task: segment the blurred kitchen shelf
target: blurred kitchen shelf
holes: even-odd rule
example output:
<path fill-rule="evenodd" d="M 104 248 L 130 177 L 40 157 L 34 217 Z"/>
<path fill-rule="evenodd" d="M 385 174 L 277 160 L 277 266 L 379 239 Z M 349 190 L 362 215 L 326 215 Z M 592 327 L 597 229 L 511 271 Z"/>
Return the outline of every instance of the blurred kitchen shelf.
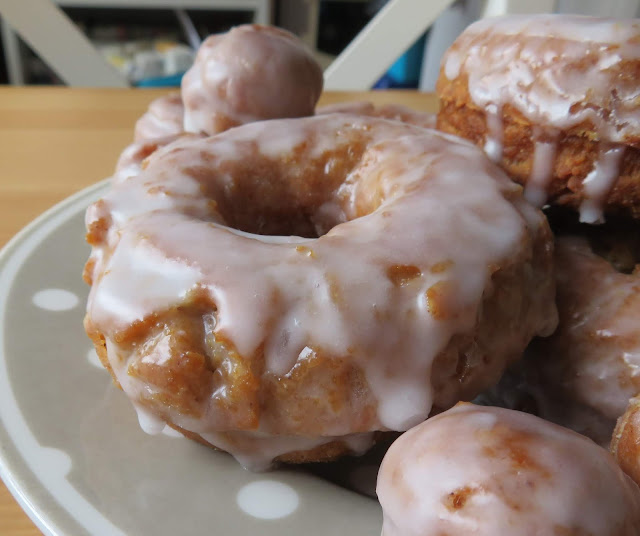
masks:
<path fill-rule="evenodd" d="M 198 9 L 212 11 L 249 11 L 254 13 L 253 19 L 254 23 L 269 24 L 271 20 L 271 0 L 53 0 L 62 7 L 99 8 L 140 9 L 181 9 L 194 10 Z"/>
<path fill-rule="evenodd" d="M 189 19 L 186 25 L 196 29 L 201 36 L 227 30 L 232 26 L 250 22 L 268 24 L 272 21 L 272 0 L 53 0 L 95 45 L 102 46 L 108 41 L 119 42 L 147 39 L 151 42 L 156 39 L 183 42 L 197 47 L 197 35 L 185 26 L 185 18 Z M 16 34 L 4 20 L 2 26 L 2 41 L 8 81 L 15 84 L 30 83 L 61 83 L 55 74 Z"/>
<path fill-rule="evenodd" d="M 323 68 L 327 67 L 341 50 L 366 24 L 383 4 L 385 0 L 53 0 L 100 51 L 114 50 L 113 45 L 146 40 L 152 49 L 154 40 L 180 42 L 195 47 L 193 35 L 205 37 L 211 33 L 225 31 L 232 26 L 249 22 L 272 23 L 292 31 L 308 45 Z M 3 32 L 4 55 L 10 82 L 15 83 L 62 83 L 59 77 L 10 29 Z M 179 21 L 178 12 L 188 16 L 195 32 L 189 33 L 183 21 Z M 82 75 L 67 83 L 82 85 L 87 77 Z M 3 31 L 8 26 L 3 22 Z"/>

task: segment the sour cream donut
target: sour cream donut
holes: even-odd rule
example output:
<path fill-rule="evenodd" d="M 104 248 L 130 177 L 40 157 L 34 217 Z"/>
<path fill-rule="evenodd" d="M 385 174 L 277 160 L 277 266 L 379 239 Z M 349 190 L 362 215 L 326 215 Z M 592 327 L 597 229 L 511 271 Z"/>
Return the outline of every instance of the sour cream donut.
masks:
<path fill-rule="evenodd" d="M 640 488 L 622 472 L 608 452 L 583 436 L 528 414 L 506 409 L 461 404 L 425 422 L 404 434 L 391 446 L 384 459 L 378 475 L 377 492 L 384 513 L 382 536 L 447 536 L 546 535 L 636 536 L 640 533 Z"/>
<path fill-rule="evenodd" d="M 589 223 L 603 221 L 605 211 L 625 210 L 640 218 L 640 117 L 638 72 L 640 68 L 640 22 L 636 19 L 610 19 L 558 15 L 512 16 L 476 22 L 464 31 L 444 56 L 437 91 L 441 101 L 438 129 L 465 137 L 482 146 L 491 158 L 502 165 L 514 179 L 525 185 L 525 195 L 533 202 L 541 206 L 547 202 L 563 204 L 579 209 L 582 221 Z"/>
<path fill-rule="evenodd" d="M 289 118 L 313 115 L 315 106 L 323 87 L 322 71 L 310 52 L 299 39 L 287 31 L 273 27 L 256 25 L 244 25 L 233 28 L 227 33 L 210 36 L 202 43 L 193 65 L 182 79 L 181 92 L 184 105 L 184 130 L 193 133 L 215 134 L 231 127 L 255 121 L 278 118 Z"/>
<path fill-rule="evenodd" d="M 550 230 L 543 214 L 522 199 L 521 190 L 476 147 L 441 133 L 388 120 L 335 114 L 308 118 L 251 123 L 208 138 L 178 140 L 153 153 L 140 173 L 119 182 L 87 212 L 88 239 L 93 248 L 85 273 L 91 288 L 85 325 L 103 361 L 137 407 L 144 423 L 170 423 L 198 439 L 230 452 L 248 466 L 263 469 L 274 459 L 292 461 L 329 458 L 370 446 L 375 431 L 406 429 L 425 419 L 435 409 L 445 409 L 495 383 L 508 363 L 518 358 L 533 335 L 551 333 L 556 323 Z"/>

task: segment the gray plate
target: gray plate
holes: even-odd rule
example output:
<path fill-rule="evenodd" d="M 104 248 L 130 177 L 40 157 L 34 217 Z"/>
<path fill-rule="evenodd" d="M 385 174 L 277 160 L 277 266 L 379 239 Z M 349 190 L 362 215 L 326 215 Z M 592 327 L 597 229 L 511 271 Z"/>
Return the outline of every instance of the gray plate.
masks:
<path fill-rule="evenodd" d="M 134 412 L 123 393 L 114 388 L 107 373 L 101 367 L 81 326 L 88 289 L 79 276 L 89 250 L 83 239 L 85 207 L 105 192 L 104 182 L 66 200 L 37 219 L 12 240 L 0 254 L 0 476 L 37 526 L 47 535 L 163 535 L 240 534 L 325 536 L 330 535 L 370 536 L 380 533 L 381 513 L 377 501 L 353 489 L 371 493 L 377 467 L 375 456 L 325 466 L 277 470 L 257 475 L 244 470 L 228 455 L 215 452 L 168 431 L 157 436 L 147 436 L 139 427 Z"/>

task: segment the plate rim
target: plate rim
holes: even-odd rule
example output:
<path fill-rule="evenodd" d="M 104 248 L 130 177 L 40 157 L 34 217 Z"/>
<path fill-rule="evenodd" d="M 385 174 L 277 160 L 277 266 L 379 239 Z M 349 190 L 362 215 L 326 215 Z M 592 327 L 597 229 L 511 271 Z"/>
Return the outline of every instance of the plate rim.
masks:
<path fill-rule="evenodd" d="M 23 511 L 40 531 L 47 536 L 64 536 L 65 533 L 59 525 L 52 517 L 53 511 L 43 511 L 34 504 L 26 488 L 25 477 L 19 477 L 20 470 L 15 467 L 15 462 L 11 462 L 5 449 L 0 449 L 0 478 Z M 45 228 L 48 221 L 57 215 L 86 199 L 88 201 L 97 197 L 101 191 L 106 189 L 111 179 L 103 179 L 74 193 L 55 204 L 37 216 L 18 231 L 0 250 L 0 276 L 5 272 L 6 265 L 23 243 L 38 229 Z M 26 470 L 33 473 L 29 467 L 25 457 L 16 447 L 4 423 L 3 428 L 7 435 L 12 447 L 17 451 L 17 455 L 26 465 Z M 4 356 L 4 331 L 0 325 L 0 351 Z M 64 506 L 53 497 L 57 507 L 64 510 Z M 34 473 L 36 480 L 40 481 L 39 477 Z"/>

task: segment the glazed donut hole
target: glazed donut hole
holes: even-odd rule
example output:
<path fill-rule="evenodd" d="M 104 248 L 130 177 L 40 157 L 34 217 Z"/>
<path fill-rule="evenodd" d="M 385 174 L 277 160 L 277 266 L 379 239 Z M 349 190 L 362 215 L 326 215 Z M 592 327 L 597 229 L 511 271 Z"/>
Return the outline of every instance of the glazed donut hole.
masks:
<path fill-rule="evenodd" d="M 383 511 L 383 536 L 454 535 L 476 534 L 490 536 L 505 534 L 593 534 L 615 536 L 635 534 L 640 518 L 640 490 L 621 470 L 607 452 L 588 439 L 576 433 L 528 414 L 500 408 L 481 407 L 463 403 L 411 429 L 394 442 L 385 456 L 378 475 L 377 492 Z"/>
<path fill-rule="evenodd" d="M 210 36 L 202 43 L 193 65 L 182 78 L 181 91 L 184 107 L 184 127 L 186 131 L 211 135 L 248 122 L 278 118 L 311 116 L 323 86 L 322 70 L 311 54 L 295 36 L 284 30 L 260 25 L 241 25 L 224 34 Z"/>

